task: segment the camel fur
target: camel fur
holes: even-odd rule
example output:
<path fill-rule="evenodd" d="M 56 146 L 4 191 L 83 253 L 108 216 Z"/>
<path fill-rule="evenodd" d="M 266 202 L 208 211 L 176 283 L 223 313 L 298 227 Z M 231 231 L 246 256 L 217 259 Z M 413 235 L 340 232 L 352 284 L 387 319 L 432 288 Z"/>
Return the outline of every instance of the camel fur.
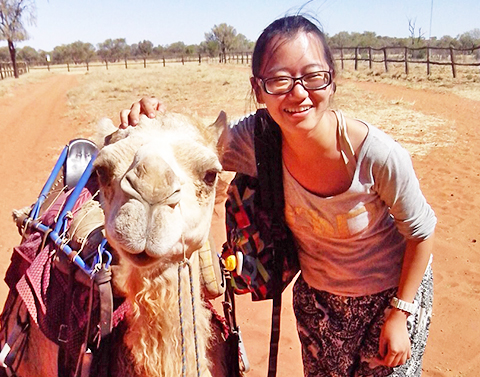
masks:
<path fill-rule="evenodd" d="M 113 286 L 124 295 L 131 305 L 126 320 L 127 329 L 123 338 L 126 355 L 112 355 L 112 362 L 124 362 L 123 375 L 149 377 L 182 377 L 182 359 L 186 359 L 186 376 L 197 376 L 195 349 L 198 349 L 200 376 L 226 376 L 223 354 L 210 355 L 213 347 L 212 337 L 219 338 L 211 328 L 211 311 L 206 308 L 201 294 L 198 252 L 207 240 L 213 212 L 218 175 L 222 170 L 217 149 L 217 142 L 226 125 L 226 114 L 221 112 L 216 121 L 208 127 L 179 114 L 165 113 L 152 120 L 143 116 L 138 126 L 117 130 L 110 120 L 102 120 L 99 125 L 105 135 L 98 144 L 101 148 L 93 166 L 98 178 L 102 208 L 104 212 L 106 238 L 113 249 L 119 262 L 113 274 Z M 42 337 L 35 330 L 31 335 L 17 375 L 22 376 L 56 376 L 56 354 L 58 347 Z M 190 274 L 187 259 L 191 267 L 193 299 L 190 294 Z M 180 305 L 182 309 L 183 338 L 180 323 Z M 196 330 L 193 325 L 192 302 L 194 306 Z M 88 376 L 88 368 L 84 368 L 83 375 Z M 35 349 L 42 342 L 42 349 Z M 215 349 L 222 351 L 222 346 Z"/>

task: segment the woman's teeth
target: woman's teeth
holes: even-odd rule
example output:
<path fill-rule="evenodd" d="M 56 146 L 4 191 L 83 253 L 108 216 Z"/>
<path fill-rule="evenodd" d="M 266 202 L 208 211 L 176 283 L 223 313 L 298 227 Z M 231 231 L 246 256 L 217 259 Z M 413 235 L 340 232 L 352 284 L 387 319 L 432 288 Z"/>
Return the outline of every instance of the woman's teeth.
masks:
<path fill-rule="evenodd" d="M 304 107 L 288 109 L 283 110 L 288 113 L 298 113 L 306 111 L 310 109 L 312 107 L 310 106 L 304 106 Z"/>

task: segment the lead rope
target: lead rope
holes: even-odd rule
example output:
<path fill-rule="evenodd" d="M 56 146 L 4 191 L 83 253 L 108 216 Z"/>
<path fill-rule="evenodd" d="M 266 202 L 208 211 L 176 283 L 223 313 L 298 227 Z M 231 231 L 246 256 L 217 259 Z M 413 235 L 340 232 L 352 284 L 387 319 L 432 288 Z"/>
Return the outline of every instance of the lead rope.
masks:
<path fill-rule="evenodd" d="M 193 281 L 192 268 L 190 261 L 186 258 L 184 240 L 182 236 L 182 241 L 184 256 L 183 260 L 179 263 L 178 270 L 178 298 L 179 308 L 180 326 L 181 336 L 182 358 L 182 377 L 186 377 L 187 366 L 187 362 L 185 344 L 184 323 L 183 316 L 182 293 L 182 281 L 181 276 L 182 270 L 186 265 L 188 269 L 189 278 L 191 299 L 192 311 L 193 330 L 194 334 L 195 352 L 195 357 L 197 372 L 197 376 L 200 377 L 200 366 L 198 346 L 197 327 L 196 323 L 195 300 L 193 285 Z"/>

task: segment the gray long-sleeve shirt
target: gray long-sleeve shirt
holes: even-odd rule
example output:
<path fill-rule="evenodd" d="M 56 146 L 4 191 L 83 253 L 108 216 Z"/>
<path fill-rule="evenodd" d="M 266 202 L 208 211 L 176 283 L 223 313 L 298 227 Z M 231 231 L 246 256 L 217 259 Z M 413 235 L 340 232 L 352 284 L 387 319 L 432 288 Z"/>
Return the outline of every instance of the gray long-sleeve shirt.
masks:
<path fill-rule="evenodd" d="M 338 195 L 326 198 L 313 194 L 301 186 L 284 166 L 285 213 L 287 222 L 299 246 L 298 251 L 302 274 L 307 283 L 318 290 L 324 290 L 337 295 L 358 296 L 372 294 L 397 286 L 407 239 L 426 239 L 433 233 L 436 223 L 436 217 L 422 194 L 408 152 L 390 137 L 367 123 L 368 134 L 357 157 L 347 153 L 351 164 L 352 183 L 348 190 Z M 230 126 L 222 162 L 225 169 L 256 176 L 256 170 L 253 136 L 254 114 Z M 348 137 L 345 130 L 342 134 L 341 146 L 348 146 Z"/>

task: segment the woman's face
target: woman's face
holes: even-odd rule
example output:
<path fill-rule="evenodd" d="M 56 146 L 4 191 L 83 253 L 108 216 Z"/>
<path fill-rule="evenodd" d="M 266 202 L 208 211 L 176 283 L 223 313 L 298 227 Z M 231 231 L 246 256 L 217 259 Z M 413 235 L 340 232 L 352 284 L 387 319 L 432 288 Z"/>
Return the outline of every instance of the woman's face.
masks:
<path fill-rule="evenodd" d="M 265 104 L 270 114 L 280 127 L 284 134 L 303 130 L 310 131 L 319 123 L 328 107 L 330 98 L 333 93 L 332 84 L 321 90 L 307 90 L 297 81 L 291 91 L 285 94 L 275 95 L 266 93 L 260 81 L 252 78 L 252 83 L 254 87 L 258 102 Z M 281 76 L 299 77 L 317 71 L 331 71 L 324 56 L 324 50 L 320 41 L 312 34 L 301 32 L 289 40 L 278 36 L 269 43 L 264 55 L 260 74 L 263 79 Z"/>

